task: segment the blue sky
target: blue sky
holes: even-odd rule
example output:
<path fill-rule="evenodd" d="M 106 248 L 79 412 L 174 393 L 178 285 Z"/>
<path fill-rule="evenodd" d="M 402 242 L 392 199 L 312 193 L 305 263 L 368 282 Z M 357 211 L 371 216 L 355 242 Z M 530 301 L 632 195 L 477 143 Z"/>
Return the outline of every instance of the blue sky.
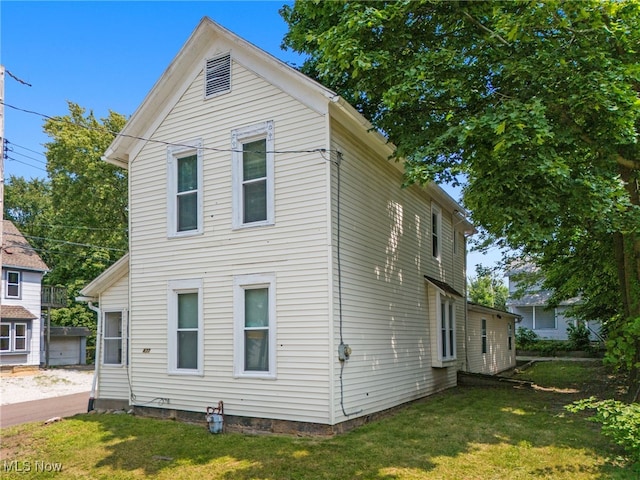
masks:
<path fill-rule="evenodd" d="M 5 103 L 19 108 L 51 116 L 68 114 L 67 102 L 71 101 L 93 111 L 97 118 L 105 117 L 110 109 L 130 117 L 182 46 L 204 15 L 285 62 L 299 64 L 304 60 L 294 52 L 284 51 L 279 47 L 288 27 L 277 12 L 286 1 L 130 2 L 64 2 L 50 1 L 44 2 L 0 0 L 0 63 L 13 75 L 31 86 L 19 82 L 9 75 L 5 76 Z M 5 179 L 12 175 L 30 178 L 46 176 L 44 146 L 49 139 L 42 131 L 43 117 L 5 106 L 5 134 L 11 149 L 5 162 Z M 500 257 L 495 250 L 486 255 L 470 253 L 468 273 L 473 275 L 476 263 L 491 266 Z M 447 190 L 458 201 L 458 192 Z"/>

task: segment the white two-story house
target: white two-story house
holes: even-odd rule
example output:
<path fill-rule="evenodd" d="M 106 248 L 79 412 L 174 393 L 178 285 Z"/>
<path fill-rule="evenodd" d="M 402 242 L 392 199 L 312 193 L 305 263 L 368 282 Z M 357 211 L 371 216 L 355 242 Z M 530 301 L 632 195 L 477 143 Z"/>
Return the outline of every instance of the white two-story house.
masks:
<path fill-rule="evenodd" d="M 41 333 L 42 329 L 41 312 L 41 287 L 43 275 L 48 271 L 48 267 L 13 223 L 8 220 L 2 220 L 2 273 L 0 299 L 0 366 L 39 366 L 41 358 Z"/>
<path fill-rule="evenodd" d="M 129 170 L 130 250 L 123 258 L 81 291 L 100 317 L 95 406 L 131 406 L 140 413 L 204 420 L 205 409 L 222 401 L 228 427 L 337 432 L 380 412 L 456 385 L 456 372 L 464 361 L 466 233 L 472 230 L 460 206 L 437 185 L 403 187 L 402 164 L 389 159 L 395 149 L 352 107 L 334 93 L 205 17 L 104 155 L 104 160 Z"/>

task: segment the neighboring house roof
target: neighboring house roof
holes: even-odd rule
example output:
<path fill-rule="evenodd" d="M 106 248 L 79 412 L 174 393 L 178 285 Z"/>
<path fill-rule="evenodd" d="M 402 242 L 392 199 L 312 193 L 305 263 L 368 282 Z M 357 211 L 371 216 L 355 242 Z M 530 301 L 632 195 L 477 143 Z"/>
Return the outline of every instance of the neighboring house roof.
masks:
<path fill-rule="evenodd" d="M 22 306 L 12 305 L 4 305 L 0 307 L 0 318 L 3 320 L 32 320 L 38 318 Z"/>
<path fill-rule="evenodd" d="M 202 70 L 205 58 L 211 58 L 217 55 L 230 52 L 234 61 L 249 69 L 311 109 L 323 115 L 334 115 L 342 121 L 354 135 L 362 137 L 366 143 L 374 145 L 382 154 L 391 157 L 396 149 L 368 120 L 336 93 L 204 16 L 182 48 L 106 151 L 102 159 L 108 162 L 126 168 L 152 136 Z M 450 209 L 460 213 L 466 230 L 473 231 L 473 225 L 465 219 L 466 211 L 440 187 L 433 182 L 425 186 L 432 197 Z M 404 172 L 403 162 L 391 162 L 395 167 Z"/>
<path fill-rule="evenodd" d="M 127 253 L 112 265 L 104 271 L 90 283 L 80 291 L 81 295 L 92 298 L 97 298 L 99 294 L 104 291 L 124 276 L 128 274 L 129 270 L 129 254 Z"/>
<path fill-rule="evenodd" d="M 10 268 L 12 267 L 22 269 L 44 272 L 50 271 L 47 266 L 25 238 L 10 220 L 3 220 L 2 226 L 3 230 L 2 261 L 2 266 Z"/>

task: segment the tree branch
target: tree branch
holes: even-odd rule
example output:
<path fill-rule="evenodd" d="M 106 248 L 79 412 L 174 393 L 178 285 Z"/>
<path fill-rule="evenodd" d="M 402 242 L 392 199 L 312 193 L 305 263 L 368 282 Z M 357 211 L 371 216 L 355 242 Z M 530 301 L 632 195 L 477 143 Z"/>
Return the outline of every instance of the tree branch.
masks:
<path fill-rule="evenodd" d="M 501 36 L 481 23 L 481 22 L 476 19 L 471 15 L 465 11 L 462 13 L 476 25 L 489 34 L 493 37 L 497 38 L 500 42 L 509 47 L 511 47 L 511 44 Z"/>

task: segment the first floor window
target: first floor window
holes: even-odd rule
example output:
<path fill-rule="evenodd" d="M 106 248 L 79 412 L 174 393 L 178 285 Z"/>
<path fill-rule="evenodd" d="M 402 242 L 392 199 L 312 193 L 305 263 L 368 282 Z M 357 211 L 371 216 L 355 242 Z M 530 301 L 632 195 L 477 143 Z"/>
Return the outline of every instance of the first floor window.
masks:
<path fill-rule="evenodd" d="M 19 298 L 21 295 L 20 289 L 21 283 L 21 273 L 17 271 L 7 271 L 6 286 L 6 298 Z"/>
<path fill-rule="evenodd" d="M 511 323 L 509 323 L 508 326 L 508 350 L 512 350 L 512 330 L 513 328 Z"/>
<path fill-rule="evenodd" d="M 483 354 L 487 353 L 487 323 L 486 319 L 482 319 L 481 322 L 481 336 L 482 352 Z"/>
<path fill-rule="evenodd" d="M 29 343 L 29 324 L 22 322 L 4 322 L 0 324 L 0 352 L 27 352 Z"/>
<path fill-rule="evenodd" d="M 115 311 L 113 312 L 105 312 L 104 317 L 104 341 L 103 364 L 122 365 L 123 349 L 123 315 L 122 311 Z"/>
<path fill-rule="evenodd" d="M 534 305 L 533 309 L 534 321 L 534 329 L 557 329 L 556 320 L 555 309 L 551 308 L 535 307 Z"/>
<path fill-rule="evenodd" d="M 440 330 L 439 352 L 441 360 L 454 360 L 456 356 L 455 318 L 454 300 L 451 298 L 439 293 L 440 300 L 439 304 Z"/>
<path fill-rule="evenodd" d="M 251 376 L 275 378 L 275 275 L 250 275 L 236 277 L 234 285 L 234 301 L 235 333 L 236 337 L 235 346 L 235 371 L 237 376 Z"/>
<path fill-rule="evenodd" d="M 169 287 L 169 372 L 174 373 L 201 374 L 203 370 L 203 357 L 202 296 L 202 280 L 191 280 L 171 281 Z"/>

